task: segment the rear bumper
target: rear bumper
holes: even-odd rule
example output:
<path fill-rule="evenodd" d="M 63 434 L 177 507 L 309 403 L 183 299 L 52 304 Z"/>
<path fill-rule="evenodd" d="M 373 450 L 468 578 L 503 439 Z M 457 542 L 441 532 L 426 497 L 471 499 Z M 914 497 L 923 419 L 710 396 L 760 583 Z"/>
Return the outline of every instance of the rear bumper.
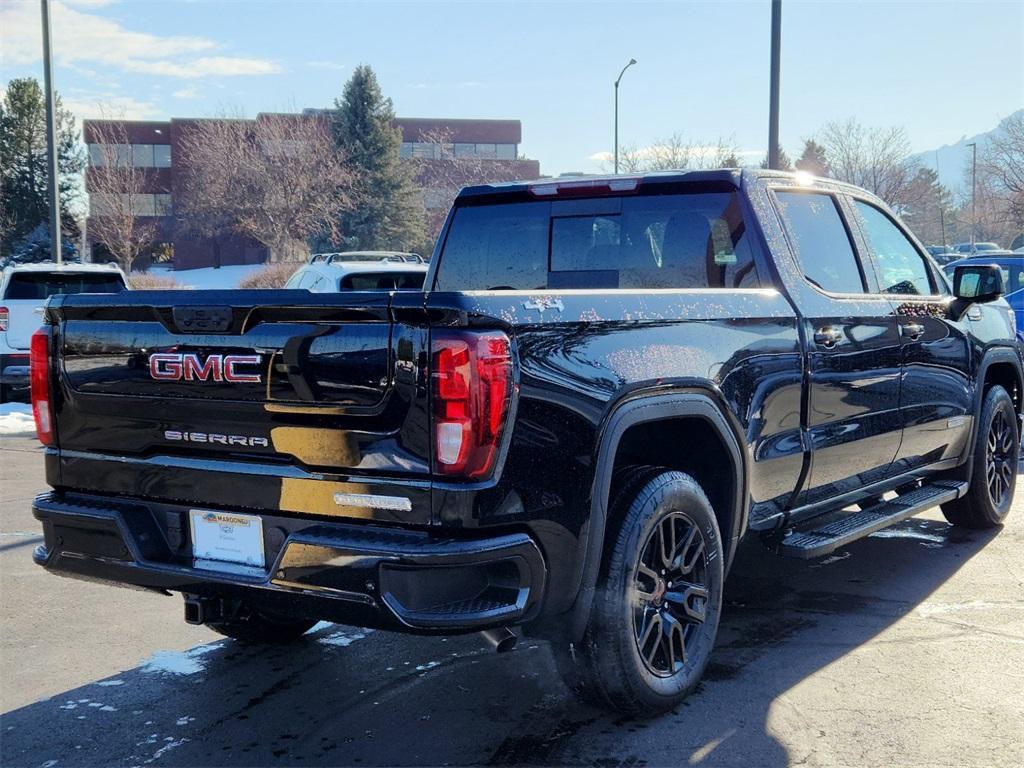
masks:
<path fill-rule="evenodd" d="M 23 395 L 27 397 L 30 383 L 29 374 L 29 353 L 0 353 L 0 384 L 9 388 L 13 394 Z"/>
<path fill-rule="evenodd" d="M 527 534 L 518 532 L 484 538 L 458 538 L 402 528 L 317 521 L 261 515 L 268 568 L 259 572 L 197 569 L 192 559 L 187 507 L 151 503 L 146 501 L 54 492 L 36 497 L 32 514 L 42 522 L 46 541 L 34 551 L 34 561 L 51 571 L 71 577 L 214 598 L 242 600 L 290 616 L 422 633 L 466 631 L 522 623 L 538 614 L 546 578 L 546 567 L 539 548 Z"/>

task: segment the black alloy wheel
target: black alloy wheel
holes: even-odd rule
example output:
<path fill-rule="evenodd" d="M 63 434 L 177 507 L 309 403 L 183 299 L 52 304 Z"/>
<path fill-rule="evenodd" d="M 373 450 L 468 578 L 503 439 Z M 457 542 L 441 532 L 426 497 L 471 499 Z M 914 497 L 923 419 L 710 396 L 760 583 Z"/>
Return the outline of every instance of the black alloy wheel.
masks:
<path fill-rule="evenodd" d="M 995 414 L 989 430 L 986 449 L 986 478 L 989 494 L 994 506 L 998 508 L 1002 507 L 1006 497 L 1011 491 L 1016 472 L 1017 454 L 1015 450 L 1016 432 L 1009 420 L 1005 410 L 999 410 Z"/>
<path fill-rule="evenodd" d="M 707 553 L 701 529 L 684 512 L 672 512 L 661 520 L 648 536 L 634 574 L 634 598 L 633 617 L 634 637 L 641 657 L 647 669 L 657 677 L 670 677 L 681 670 L 687 658 L 687 643 L 705 619 L 709 592 L 706 581 Z"/>

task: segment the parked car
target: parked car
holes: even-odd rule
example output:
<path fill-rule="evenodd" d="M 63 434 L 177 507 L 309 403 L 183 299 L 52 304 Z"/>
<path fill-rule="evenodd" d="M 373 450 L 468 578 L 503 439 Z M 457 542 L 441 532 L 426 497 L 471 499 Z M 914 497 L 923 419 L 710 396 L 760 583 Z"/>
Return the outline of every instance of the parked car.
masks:
<path fill-rule="evenodd" d="M 955 270 L 959 266 L 979 263 L 994 264 L 998 266 L 1002 274 L 1005 294 L 1005 298 L 1015 313 L 1017 321 L 1017 336 L 1024 343 L 1024 253 L 1020 254 L 1008 251 L 997 251 L 978 255 L 953 262 L 943 268 L 951 281 Z"/>
<path fill-rule="evenodd" d="M 876 197 L 851 185 L 771 171 L 733 169 L 486 185 L 461 190 L 443 228 L 422 291 L 376 290 L 356 292 L 237 291 L 212 297 L 185 290 L 53 297 L 32 343 L 32 396 L 51 491 L 32 502 L 45 537 L 33 559 L 54 573 L 184 594 L 185 620 L 252 643 L 294 641 L 320 620 L 424 634 L 482 631 L 499 651 L 514 643 L 513 625 L 550 640 L 559 670 L 582 697 L 625 712 L 646 714 L 674 707 L 698 684 L 714 647 L 728 574 L 739 541 L 754 536 L 782 557 L 816 558 L 938 504 L 953 526 L 993 529 L 1005 521 L 1014 497 L 1024 390 L 1021 353 L 997 266 L 973 261 L 955 268 L 953 291 L 904 224 Z"/>
<path fill-rule="evenodd" d="M 379 251 L 359 251 L 355 252 L 323 253 L 313 254 L 306 265 L 297 270 L 286 283 L 285 288 L 306 289 L 315 292 L 330 292 L 354 290 L 421 290 L 428 267 L 425 261 L 417 254 Z"/>
<path fill-rule="evenodd" d="M 117 266 L 70 263 L 59 265 L 52 261 L 26 264 L 11 264 L 0 270 L 0 403 L 10 400 L 27 399 L 29 391 L 29 344 L 32 333 L 42 325 L 43 308 L 49 296 L 76 293 L 119 292 L 127 288 L 124 275 Z"/>
<path fill-rule="evenodd" d="M 979 242 L 973 243 L 967 242 L 954 245 L 953 250 L 960 254 L 968 254 L 986 251 L 995 251 L 1002 250 L 1000 246 L 995 243 L 987 242 Z"/>
<path fill-rule="evenodd" d="M 942 266 L 952 261 L 962 258 L 962 254 L 956 252 L 945 246 L 940 246 L 934 245 L 932 246 L 926 246 L 926 250 L 939 265 Z"/>

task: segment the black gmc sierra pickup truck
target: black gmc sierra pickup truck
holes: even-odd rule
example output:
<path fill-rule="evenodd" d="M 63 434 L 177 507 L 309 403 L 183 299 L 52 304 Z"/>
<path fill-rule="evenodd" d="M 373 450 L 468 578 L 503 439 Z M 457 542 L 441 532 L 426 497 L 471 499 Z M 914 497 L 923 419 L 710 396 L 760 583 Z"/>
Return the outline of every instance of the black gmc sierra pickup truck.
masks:
<path fill-rule="evenodd" d="M 960 266 L 951 288 L 918 241 L 878 199 L 850 185 L 778 172 L 723 170 L 481 186 L 460 192 L 437 244 L 423 291 L 316 293 L 301 290 L 167 291 L 53 297 L 31 345 L 32 400 L 51 490 L 33 502 L 46 536 L 33 558 L 54 573 L 185 595 L 185 619 L 249 642 L 298 639 L 317 619 L 420 633 L 483 631 L 500 650 L 515 641 L 510 626 L 550 639 L 561 670 L 574 691 L 619 710 L 643 714 L 673 706 L 696 685 L 712 651 L 722 608 L 723 584 L 740 537 L 755 534 L 782 556 L 813 558 L 938 504 L 954 526 L 995 527 L 1007 516 L 1015 486 L 1022 404 L 1022 360 L 998 267 Z"/>

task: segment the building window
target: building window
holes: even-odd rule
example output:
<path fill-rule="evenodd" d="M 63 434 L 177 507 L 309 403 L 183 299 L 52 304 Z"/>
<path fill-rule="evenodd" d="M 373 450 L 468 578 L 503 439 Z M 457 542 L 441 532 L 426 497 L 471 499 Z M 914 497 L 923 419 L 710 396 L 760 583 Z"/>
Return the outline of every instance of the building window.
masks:
<path fill-rule="evenodd" d="M 173 214 L 172 195 L 165 193 L 159 193 L 154 195 L 155 201 L 155 212 L 157 216 L 169 216 Z"/>
<path fill-rule="evenodd" d="M 170 145 L 136 144 L 88 144 L 89 164 L 94 167 L 101 167 L 109 164 L 110 160 L 116 158 L 117 165 L 144 168 L 171 166 Z"/>
<path fill-rule="evenodd" d="M 515 144 L 496 144 L 496 158 L 500 160 L 515 160 L 517 157 L 517 148 Z"/>
<path fill-rule="evenodd" d="M 131 144 L 132 156 L 132 163 L 133 167 L 153 167 L 153 144 Z"/>
<path fill-rule="evenodd" d="M 170 145 L 162 144 L 153 145 L 154 159 L 154 167 L 162 168 L 171 167 L 171 149 Z"/>
<path fill-rule="evenodd" d="M 413 142 L 402 142 L 400 146 L 400 158 L 408 158 L 413 156 Z"/>

